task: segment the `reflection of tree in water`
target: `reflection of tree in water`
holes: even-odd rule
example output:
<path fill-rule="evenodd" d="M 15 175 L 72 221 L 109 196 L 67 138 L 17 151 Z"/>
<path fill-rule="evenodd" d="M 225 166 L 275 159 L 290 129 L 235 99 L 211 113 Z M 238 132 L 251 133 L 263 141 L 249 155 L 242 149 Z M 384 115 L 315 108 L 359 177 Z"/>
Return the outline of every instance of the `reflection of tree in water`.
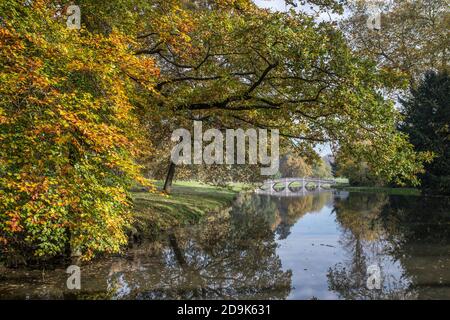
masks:
<path fill-rule="evenodd" d="M 450 198 L 440 197 L 412 197 L 390 196 L 389 203 L 382 209 L 381 218 L 389 235 L 388 239 L 392 246 L 390 252 L 393 257 L 400 261 L 405 271 L 405 277 L 411 279 L 413 288 L 418 292 L 418 298 L 425 299 L 450 299 Z"/>
<path fill-rule="evenodd" d="M 191 229 L 183 229 L 172 233 L 169 238 L 169 248 L 162 253 L 163 266 L 155 268 L 156 275 L 148 272 L 132 273 L 132 279 L 116 277 L 118 283 L 126 281 L 126 285 L 121 283 L 119 287 L 128 287 L 128 298 L 134 292 L 139 292 L 136 297 L 157 299 L 166 298 L 245 298 L 278 299 L 285 298 L 291 290 L 291 271 L 283 272 L 280 260 L 276 253 L 275 233 L 279 233 L 280 238 L 288 235 L 292 226 L 306 213 L 318 211 L 332 199 L 331 192 L 296 198 L 279 198 L 249 194 L 240 195 L 231 210 L 230 217 L 225 216 Z M 143 290 L 142 283 L 153 283 L 153 289 Z M 136 277 L 146 277 L 141 279 Z"/>
<path fill-rule="evenodd" d="M 267 225 L 269 225 L 272 231 L 276 229 L 276 228 L 280 222 L 280 216 L 278 208 L 276 203 L 273 197 L 266 195 L 258 195 L 250 193 L 243 193 L 238 196 L 234 204 L 232 209 L 233 219 L 240 221 L 241 224 L 244 223 L 248 229 L 251 229 L 252 220 L 247 218 L 248 215 L 254 216 L 257 215 L 259 219 L 261 219 L 265 221 Z"/>
<path fill-rule="evenodd" d="M 320 211 L 326 204 L 331 204 L 332 196 L 332 192 L 321 192 L 316 194 L 309 194 L 299 197 L 287 197 L 273 198 L 273 202 L 277 205 L 279 216 L 279 222 L 277 226 L 276 231 L 279 236 L 279 239 L 285 239 L 289 236 L 291 227 L 301 218 L 306 214 Z"/>
<path fill-rule="evenodd" d="M 265 195 L 245 194 L 241 195 L 236 201 L 234 209 L 234 219 L 241 219 L 240 223 L 248 224 L 248 228 L 251 229 L 252 221 L 246 218 L 249 214 L 258 216 L 266 221 L 270 226 L 271 230 L 276 232 L 280 239 L 285 239 L 290 233 L 291 227 L 302 217 L 306 214 L 320 211 L 327 204 L 332 204 L 332 192 L 322 192 L 315 194 L 309 194 L 299 197 L 277 197 Z"/>
<path fill-rule="evenodd" d="M 386 232 L 379 217 L 384 207 L 388 202 L 387 196 L 380 194 L 351 194 L 346 200 L 336 199 L 335 207 L 336 219 L 342 229 L 340 243 L 348 255 L 346 260 L 330 268 L 327 276 L 330 290 L 337 292 L 343 299 L 369 299 L 410 298 L 412 294 L 404 289 L 408 287 L 408 281 L 402 277 L 396 278 L 392 275 L 383 274 L 383 266 L 387 263 L 393 263 L 386 254 L 389 244 L 386 239 Z M 381 290 L 371 290 L 367 288 L 367 267 L 373 264 L 378 265 L 381 270 L 381 280 L 382 286 Z"/>
<path fill-rule="evenodd" d="M 355 193 L 344 199 L 336 199 L 335 204 L 335 210 L 337 222 L 342 228 L 345 233 L 351 232 L 349 236 L 358 242 L 366 241 L 367 242 L 378 240 L 384 236 L 384 230 L 378 218 L 383 207 L 388 201 L 387 195 L 381 194 L 361 194 Z"/>
<path fill-rule="evenodd" d="M 286 298 L 291 289 L 291 271 L 283 271 L 280 260 L 276 253 L 276 245 L 273 232 L 270 228 L 271 216 L 260 214 L 249 205 L 246 212 L 239 210 L 231 210 L 231 217 L 224 216 L 213 221 L 206 222 L 194 228 L 177 230 L 169 235 L 168 247 L 161 252 L 160 265 L 154 265 L 154 270 L 145 265 L 145 271 L 129 273 L 116 272 L 112 277 L 122 292 L 126 292 L 126 298 L 157 299 L 177 298 L 190 299 L 242 298 L 281 299 Z"/>
<path fill-rule="evenodd" d="M 276 254 L 275 235 L 281 237 L 288 235 L 292 226 L 307 213 L 318 211 L 330 201 L 330 195 L 309 195 L 297 198 L 278 198 L 247 194 L 238 199 L 234 208 L 196 227 L 176 230 L 163 242 L 143 243 L 129 250 L 126 255 L 99 259 L 82 267 L 82 292 L 68 291 L 65 286 L 67 277 L 64 269 L 40 271 L 20 270 L 0 272 L 0 295 L 17 298 L 127 298 L 157 299 L 200 298 L 253 298 L 272 299 L 285 298 L 291 290 L 291 271 L 282 271 L 280 259 Z M 450 200 L 443 198 L 410 197 L 356 194 L 351 193 L 346 200 L 335 199 L 336 220 L 341 229 L 341 244 L 347 254 L 344 260 L 330 268 L 327 276 L 329 289 L 338 293 L 341 298 L 349 299 L 394 298 L 450 298 Z M 378 291 L 366 289 L 367 267 L 372 264 L 379 264 L 382 270 L 383 289 Z"/>
<path fill-rule="evenodd" d="M 127 286 L 121 284 L 122 292 L 132 292 L 124 295 L 131 298 L 134 292 L 145 292 L 134 296 L 145 298 L 219 298 L 223 297 L 250 298 L 283 298 L 290 292 L 291 272 L 283 272 L 275 250 L 274 229 L 280 238 L 289 234 L 291 226 L 308 212 L 319 211 L 328 201 L 325 196 L 316 198 L 312 194 L 302 198 L 278 198 L 250 195 L 246 195 L 238 201 L 231 213 L 232 219 L 225 218 L 190 232 L 185 230 L 176 232 L 169 249 L 163 251 L 162 265 L 146 266 L 147 270 L 138 274 L 144 278 L 136 281 L 136 274 L 132 274 L 129 280 L 125 275 Z M 335 199 L 336 219 L 341 228 L 341 245 L 347 253 L 346 259 L 330 268 L 327 276 L 330 290 L 337 292 L 341 298 L 350 299 L 450 298 L 450 229 L 449 204 L 447 200 L 388 196 L 377 194 L 351 194 L 346 200 Z M 382 271 L 382 290 L 369 290 L 366 285 L 368 265 L 378 264 Z M 143 285 L 152 277 L 150 288 L 143 290 Z M 133 291 L 133 283 L 138 284 Z"/>
<path fill-rule="evenodd" d="M 390 196 L 389 202 L 383 209 L 381 216 L 384 224 L 389 231 L 391 241 L 395 244 L 399 246 L 412 242 L 419 241 L 437 245 L 446 245 L 450 243 L 450 198 L 446 197 L 412 197 Z"/>

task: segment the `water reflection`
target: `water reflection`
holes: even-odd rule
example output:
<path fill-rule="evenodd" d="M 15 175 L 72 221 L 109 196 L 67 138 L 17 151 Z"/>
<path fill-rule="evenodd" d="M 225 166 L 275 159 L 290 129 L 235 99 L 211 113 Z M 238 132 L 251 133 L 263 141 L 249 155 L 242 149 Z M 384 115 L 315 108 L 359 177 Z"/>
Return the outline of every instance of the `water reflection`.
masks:
<path fill-rule="evenodd" d="M 335 208 L 336 219 L 341 229 L 340 244 L 345 254 L 345 259 L 330 267 L 327 276 L 330 290 L 337 292 L 340 298 L 349 299 L 407 299 L 415 297 L 415 293 L 409 289 L 410 282 L 404 276 L 402 268 L 389 254 L 391 248 L 383 222 L 380 218 L 380 214 L 389 201 L 388 196 L 381 194 L 355 194 L 344 201 L 336 201 Z M 367 286 L 367 270 L 370 265 L 378 266 L 381 271 L 381 277 L 382 289 L 374 290 Z"/>
<path fill-rule="evenodd" d="M 381 299 L 450 298 L 450 216 L 449 199 L 393 196 L 378 194 L 358 194 L 338 195 L 331 192 L 324 192 L 296 198 L 248 194 L 241 195 L 231 209 L 209 218 L 197 226 L 174 230 L 162 241 L 136 245 L 123 256 L 101 259 L 82 267 L 82 291 L 74 293 L 65 289 L 66 275 L 63 268 L 52 270 L 0 270 L 0 298 L 157 299 Z M 366 285 L 367 269 L 369 265 L 377 265 L 381 268 L 382 286 L 380 290 L 369 290 Z"/>

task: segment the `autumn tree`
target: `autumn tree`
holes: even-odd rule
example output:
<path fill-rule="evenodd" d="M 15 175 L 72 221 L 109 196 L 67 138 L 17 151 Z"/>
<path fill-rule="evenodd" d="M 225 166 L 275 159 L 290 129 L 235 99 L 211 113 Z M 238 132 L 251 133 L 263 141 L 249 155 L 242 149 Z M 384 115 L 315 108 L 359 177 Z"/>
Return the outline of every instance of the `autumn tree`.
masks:
<path fill-rule="evenodd" d="M 360 0 L 347 3 L 351 15 L 341 24 L 344 30 L 354 48 L 359 52 L 374 59 L 384 68 L 407 74 L 411 80 L 418 80 L 424 72 L 430 69 L 435 70 L 448 70 L 450 40 L 448 36 L 448 30 L 450 22 L 450 12 L 447 0 L 425 0 L 407 1 L 403 0 L 383 1 Z M 380 30 L 372 30 L 367 27 L 367 19 L 375 14 L 380 14 Z"/>
<path fill-rule="evenodd" d="M 302 157 L 298 155 L 288 154 L 283 157 L 280 161 L 280 171 L 283 177 L 307 177 L 312 175 L 312 169 L 311 165 L 306 162 Z"/>
<path fill-rule="evenodd" d="M 450 11 L 446 0 L 428 0 L 406 1 L 399 0 L 389 1 L 374 1 L 362 0 L 355 2 L 349 3 L 350 16 L 342 22 L 341 26 L 355 51 L 375 60 L 380 68 L 404 75 L 411 91 L 415 91 L 425 72 L 432 70 L 445 72 L 448 68 L 449 54 L 448 49 L 449 45 L 448 28 L 450 21 Z M 429 149 L 417 145 L 417 135 L 411 130 L 406 130 L 406 123 L 410 121 L 412 116 L 422 123 L 434 122 L 433 115 L 423 109 L 413 111 L 410 104 L 407 112 L 409 120 L 398 119 L 403 132 L 409 135 L 417 152 L 433 151 L 432 145 L 441 144 L 441 139 L 431 143 Z M 360 179 L 355 175 L 353 181 L 360 180 L 364 182 L 379 180 L 374 172 L 369 172 L 373 168 L 365 159 L 361 159 L 352 164 L 356 171 L 349 170 L 349 174 L 359 173 Z M 366 26 L 369 15 L 380 14 L 380 30 L 372 30 Z M 395 95 L 402 94 L 407 94 L 405 85 L 400 91 L 394 91 Z M 432 174 L 422 174 L 421 177 L 435 175 L 436 171 Z M 424 180 L 424 186 L 430 186 L 430 183 Z M 419 114 L 423 119 L 416 118 Z M 429 169 L 432 165 L 425 166 Z"/>
<path fill-rule="evenodd" d="M 128 241 L 125 231 L 131 220 L 130 208 L 131 204 L 127 191 L 131 182 L 136 180 L 145 185 L 150 184 L 141 177 L 140 167 L 134 161 L 148 149 L 134 103 L 136 84 L 131 78 L 140 79 L 140 86 L 151 91 L 158 71 L 152 58 L 134 56 L 132 49 L 135 44 L 131 38 L 115 27 L 106 32 L 92 32 L 86 29 L 68 30 L 65 24 L 65 13 L 57 1 L 36 0 L 27 2 L 19 1 L 1 1 L 0 6 L 0 191 L 0 250 L 4 255 L 28 253 L 37 257 L 47 257 L 63 254 L 68 248 L 88 259 L 98 252 L 116 252 Z"/>
<path fill-rule="evenodd" d="M 350 185 L 357 186 L 381 186 L 387 184 L 385 180 L 381 177 L 375 175 L 373 169 L 369 163 L 363 159 L 356 159 L 348 156 L 339 151 L 335 155 L 334 164 L 333 162 L 335 176 L 340 177 L 346 177 L 349 181 Z"/>
<path fill-rule="evenodd" d="M 154 0 L 150 1 L 124 0 L 111 2 L 79 0 L 82 11 L 82 30 L 68 30 L 65 25 L 65 4 L 61 1 L 40 0 L 23 2 L 14 0 L 0 2 L 0 139 L 2 146 L 0 153 L 0 240 L 2 253 L 8 254 L 26 250 L 37 256 L 55 256 L 70 248 L 72 252 L 81 252 L 86 260 L 98 252 L 117 252 L 127 240 L 124 230 L 130 223 L 130 201 L 127 191 L 133 181 L 149 185 L 141 175 L 141 168 L 137 163 L 152 157 L 169 159 L 167 142 L 173 129 L 192 126 L 192 120 L 202 120 L 205 128 L 256 128 L 279 129 L 283 137 L 282 144 L 293 144 L 300 150 L 312 154 L 316 144 L 327 142 L 337 144 L 342 152 L 368 161 L 376 173 L 389 180 L 417 182 L 415 175 L 422 170 L 423 153 L 414 153 L 404 134 L 396 132 L 398 113 L 381 92 L 397 82 L 397 75 L 354 52 L 340 31 L 330 23 L 317 23 L 312 15 L 300 12 L 275 13 L 258 8 L 250 0 Z M 310 0 L 321 7 L 337 10 L 341 7 L 334 0 Z"/>
<path fill-rule="evenodd" d="M 319 160 L 313 164 L 313 175 L 314 177 L 325 178 L 330 178 L 333 176 L 330 164 L 325 161 L 324 158 L 319 158 Z"/>
<path fill-rule="evenodd" d="M 313 16 L 300 12 L 273 12 L 256 7 L 251 1 L 195 1 L 191 6 L 183 5 L 183 1 L 172 0 L 164 3 L 161 18 L 177 24 L 180 16 L 188 17 L 189 24 L 181 23 L 169 30 L 160 30 L 157 23 L 148 26 L 148 30 L 141 35 L 141 48 L 136 54 L 155 58 L 161 70 L 161 77 L 155 87 L 154 103 L 166 113 L 159 123 L 181 124 L 186 127 L 194 119 L 203 121 L 205 127 L 226 128 L 258 128 L 279 129 L 285 144 L 296 140 L 296 146 L 311 151 L 316 144 L 328 142 L 338 145 L 342 151 L 355 157 L 368 159 L 376 174 L 401 183 L 408 181 L 417 182 L 415 175 L 422 170 L 421 162 L 423 155 L 415 153 L 404 135 L 396 131 L 395 124 L 399 115 L 392 102 L 385 98 L 381 91 L 399 83 L 399 74 L 378 67 L 372 60 L 359 56 L 347 43 L 342 33 L 331 23 L 317 23 Z M 175 18 L 173 11 L 166 8 L 174 5 L 178 10 Z"/>

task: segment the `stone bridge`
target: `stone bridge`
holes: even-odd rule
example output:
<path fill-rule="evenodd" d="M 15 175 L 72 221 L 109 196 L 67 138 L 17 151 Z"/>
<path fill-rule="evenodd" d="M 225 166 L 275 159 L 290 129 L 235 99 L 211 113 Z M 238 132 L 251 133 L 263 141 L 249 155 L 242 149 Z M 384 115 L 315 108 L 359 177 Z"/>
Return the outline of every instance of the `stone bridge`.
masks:
<path fill-rule="evenodd" d="M 294 196 L 303 194 L 307 194 L 319 192 L 322 190 L 330 190 L 332 186 L 336 184 L 335 180 L 331 179 L 312 178 L 308 177 L 301 178 L 284 178 L 264 181 L 263 183 L 255 192 L 259 194 L 271 194 L 279 196 Z"/>

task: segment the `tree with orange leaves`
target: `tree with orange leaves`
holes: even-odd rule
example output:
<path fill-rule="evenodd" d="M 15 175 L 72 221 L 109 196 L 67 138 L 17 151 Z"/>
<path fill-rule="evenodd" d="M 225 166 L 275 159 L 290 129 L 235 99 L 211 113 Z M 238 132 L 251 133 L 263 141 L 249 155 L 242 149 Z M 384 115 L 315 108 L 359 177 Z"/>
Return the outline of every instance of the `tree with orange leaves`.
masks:
<path fill-rule="evenodd" d="M 158 71 L 152 58 L 135 56 L 132 49 L 135 43 L 117 27 L 107 33 L 68 29 L 56 1 L 39 0 L 26 3 L 22 1 L 2 1 L 0 6 L 0 244 L 2 254 L 20 254 L 24 252 L 37 257 L 49 257 L 68 252 L 80 252 L 85 259 L 89 259 L 99 252 L 118 252 L 127 241 L 125 230 L 131 223 L 130 199 L 126 191 L 134 180 L 151 188 L 151 184 L 143 178 L 135 160 L 149 149 L 133 103 L 138 89 L 152 90 Z"/>

